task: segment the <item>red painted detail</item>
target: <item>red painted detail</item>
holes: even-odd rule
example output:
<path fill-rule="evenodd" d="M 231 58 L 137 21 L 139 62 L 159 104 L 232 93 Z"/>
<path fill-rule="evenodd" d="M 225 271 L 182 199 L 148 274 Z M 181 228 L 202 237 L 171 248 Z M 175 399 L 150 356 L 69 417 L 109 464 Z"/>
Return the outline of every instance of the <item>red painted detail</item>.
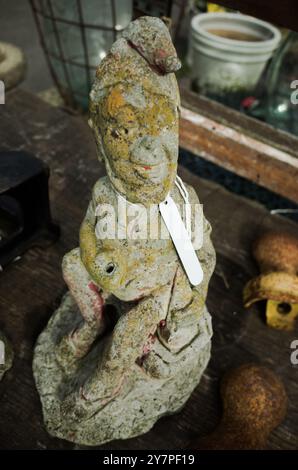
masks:
<path fill-rule="evenodd" d="M 168 51 L 167 51 L 163 49 L 158 49 L 155 51 L 156 57 L 161 59 L 165 58 L 170 55 L 169 54 Z"/>
<path fill-rule="evenodd" d="M 246 109 L 250 109 L 257 102 L 257 98 L 253 96 L 248 96 L 242 100 L 241 105 Z"/>
<path fill-rule="evenodd" d="M 99 292 L 99 290 L 95 283 L 91 281 L 88 285 L 89 289 L 98 294 Z"/>
<path fill-rule="evenodd" d="M 91 281 L 90 283 L 89 281 L 88 287 L 91 291 L 95 293 L 95 296 L 92 300 L 92 302 L 94 310 L 95 315 L 100 319 L 102 318 L 103 312 L 104 300 L 101 295 L 98 286 L 97 287 L 96 284 Z"/>
<path fill-rule="evenodd" d="M 142 355 L 143 359 L 146 355 L 148 355 L 152 348 L 152 346 L 156 340 L 156 336 L 154 334 L 150 334 L 148 338 L 148 340 L 146 344 L 144 345 Z"/>
<path fill-rule="evenodd" d="M 150 170 L 152 168 L 149 166 L 144 166 L 142 167 L 146 170 Z"/>

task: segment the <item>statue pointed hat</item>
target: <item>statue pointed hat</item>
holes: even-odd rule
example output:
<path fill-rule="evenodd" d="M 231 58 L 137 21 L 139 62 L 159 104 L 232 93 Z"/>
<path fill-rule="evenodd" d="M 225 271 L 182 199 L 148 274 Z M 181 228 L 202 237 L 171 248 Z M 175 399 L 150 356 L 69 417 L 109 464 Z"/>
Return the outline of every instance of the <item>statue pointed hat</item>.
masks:
<path fill-rule="evenodd" d="M 180 103 L 180 99 L 178 87 L 174 72 L 178 70 L 181 65 L 172 42 L 168 29 L 161 19 L 158 18 L 145 16 L 133 21 L 124 32 L 123 37 L 115 42 L 112 47 L 109 54 L 105 57 L 97 68 L 95 80 L 90 95 L 90 108 L 91 114 L 95 111 L 102 98 L 107 94 L 108 90 L 120 84 L 128 84 L 137 85 L 142 87 L 151 93 L 165 96 L 179 108 Z"/>

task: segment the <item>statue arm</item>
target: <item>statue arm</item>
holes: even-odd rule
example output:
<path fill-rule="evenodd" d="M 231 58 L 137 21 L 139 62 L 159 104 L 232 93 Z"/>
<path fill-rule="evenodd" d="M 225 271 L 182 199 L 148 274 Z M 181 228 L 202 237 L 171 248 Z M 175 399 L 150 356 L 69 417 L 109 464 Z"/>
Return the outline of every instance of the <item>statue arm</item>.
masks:
<path fill-rule="evenodd" d="M 97 247 L 97 243 L 95 231 L 96 219 L 95 212 L 96 208 L 95 195 L 95 187 L 93 191 L 92 199 L 89 204 L 85 217 L 81 225 L 79 234 L 80 250 L 81 259 L 86 268 L 90 272 L 91 270 L 91 264 L 94 259 L 96 255 Z"/>
<path fill-rule="evenodd" d="M 57 353 L 57 359 L 61 365 L 67 365 L 77 360 L 83 356 L 88 352 L 97 336 L 103 331 L 105 323 L 103 315 L 103 308 L 108 295 L 95 283 L 90 274 L 92 261 L 94 260 L 97 251 L 95 230 L 96 218 L 95 214 L 96 200 L 95 196 L 96 190 L 96 185 L 94 186 L 92 199 L 90 202 L 80 230 L 80 247 L 69 252 L 63 257 L 62 268 L 63 276 L 71 294 L 79 308 L 83 321 L 71 334 L 64 337 L 60 343 Z"/>
<path fill-rule="evenodd" d="M 173 353 L 177 353 L 194 339 L 198 335 L 202 328 L 201 321 L 207 295 L 208 285 L 215 266 L 215 251 L 211 239 L 211 226 L 203 214 L 203 208 L 194 189 L 187 185 L 191 204 L 192 204 L 192 228 L 198 233 L 194 233 L 193 242 L 195 246 L 201 246 L 195 250 L 203 270 L 203 281 L 196 287 L 191 286 L 181 265 L 177 272 L 170 308 L 167 316 L 165 324 L 158 329 L 158 336 L 163 345 Z M 196 216 L 197 220 L 193 220 Z"/>
<path fill-rule="evenodd" d="M 75 407 L 79 413 L 86 418 L 104 406 L 120 393 L 122 386 L 133 369 L 138 359 L 147 353 L 147 345 L 156 331 L 159 321 L 166 316 L 169 305 L 172 285 L 166 285 L 148 297 L 140 301 L 136 306 L 120 317 L 114 329 L 98 362 L 97 369 L 85 383 L 80 390 L 69 395 L 65 399 L 62 405 L 64 412 L 71 415 Z M 72 419 L 76 419 L 75 413 Z"/>

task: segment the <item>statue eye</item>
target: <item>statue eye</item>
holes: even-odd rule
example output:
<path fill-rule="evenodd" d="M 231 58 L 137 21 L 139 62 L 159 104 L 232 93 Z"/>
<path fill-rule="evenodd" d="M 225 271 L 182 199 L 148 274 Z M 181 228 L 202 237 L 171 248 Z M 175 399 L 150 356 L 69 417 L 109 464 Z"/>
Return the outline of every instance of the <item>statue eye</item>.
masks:
<path fill-rule="evenodd" d="M 125 127 L 124 127 L 120 129 L 113 129 L 111 132 L 111 136 L 115 138 L 118 138 L 122 136 L 120 135 L 128 135 L 129 131 L 130 130 Z"/>
<path fill-rule="evenodd" d="M 117 129 L 115 129 L 111 131 L 111 133 L 112 137 L 117 138 L 119 138 L 121 134 L 120 133 Z"/>

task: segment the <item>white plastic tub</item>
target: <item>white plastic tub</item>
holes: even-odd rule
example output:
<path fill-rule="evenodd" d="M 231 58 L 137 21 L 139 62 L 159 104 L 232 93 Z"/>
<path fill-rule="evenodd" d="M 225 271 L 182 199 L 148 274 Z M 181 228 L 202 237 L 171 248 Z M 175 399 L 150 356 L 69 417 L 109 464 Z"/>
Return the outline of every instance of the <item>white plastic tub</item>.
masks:
<path fill-rule="evenodd" d="M 219 96 L 229 93 L 243 94 L 252 92 L 260 77 L 266 64 L 279 44 L 281 39 L 280 31 L 270 24 L 250 16 L 234 13 L 207 13 L 194 16 L 191 23 L 188 59 L 188 64 L 191 68 L 191 74 L 198 90 L 205 94 Z"/>

